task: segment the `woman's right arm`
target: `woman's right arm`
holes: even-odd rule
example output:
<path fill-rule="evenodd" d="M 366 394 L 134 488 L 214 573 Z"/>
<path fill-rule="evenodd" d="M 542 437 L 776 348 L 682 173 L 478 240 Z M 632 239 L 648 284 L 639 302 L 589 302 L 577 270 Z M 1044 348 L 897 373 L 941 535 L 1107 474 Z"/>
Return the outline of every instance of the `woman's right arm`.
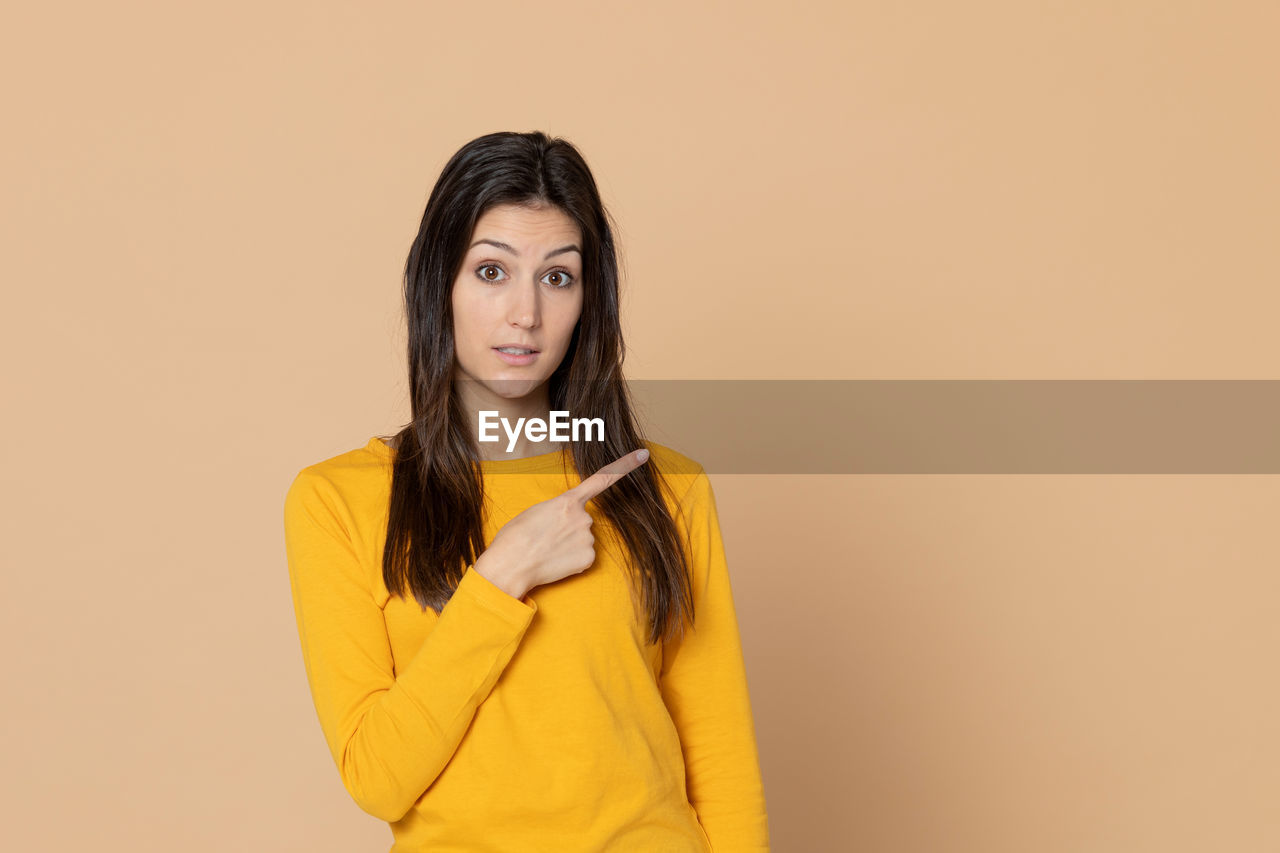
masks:
<path fill-rule="evenodd" d="M 402 818 L 447 765 L 476 713 L 516 651 L 537 609 L 536 603 L 515 598 L 470 566 L 420 649 L 396 677 L 383 615 L 373 595 L 366 567 L 360 564 L 347 531 L 351 519 L 335 489 L 322 475 L 304 469 L 292 483 L 284 503 L 285 540 L 293 600 L 306 672 L 321 728 L 347 791 L 363 810 L 390 823 Z"/>

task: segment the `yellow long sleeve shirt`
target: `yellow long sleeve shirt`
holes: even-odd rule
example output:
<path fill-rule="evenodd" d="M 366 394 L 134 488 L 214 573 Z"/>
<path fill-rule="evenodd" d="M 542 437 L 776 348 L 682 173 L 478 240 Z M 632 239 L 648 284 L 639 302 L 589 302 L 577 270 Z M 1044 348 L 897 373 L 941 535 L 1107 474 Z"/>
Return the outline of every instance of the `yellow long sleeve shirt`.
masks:
<path fill-rule="evenodd" d="M 691 545 L 696 622 L 678 642 L 649 644 L 644 613 L 632 605 L 628 575 L 611 547 L 597 534 L 597 560 L 588 570 L 513 598 L 469 566 L 441 614 L 387 592 L 381 570 L 394 451 L 375 436 L 365 446 L 306 467 L 297 474 L 284 499 L 284 529 L 290 582 L 305 669 L 321 728 L 346 790 L 363 810 L 390 823 L 394 842 L 390 853 L 619 851 L 717 853 L 768 851 L 767 818 L 743 657 L 713 491 L 702 466 L 668 447 L 649 442 L 650 459 L 681 497 L 676 527 Z M 486 543 L 514 515 L 581 482 L 567 453 L 559 450 L 522 459 L 484 462 Z"/>

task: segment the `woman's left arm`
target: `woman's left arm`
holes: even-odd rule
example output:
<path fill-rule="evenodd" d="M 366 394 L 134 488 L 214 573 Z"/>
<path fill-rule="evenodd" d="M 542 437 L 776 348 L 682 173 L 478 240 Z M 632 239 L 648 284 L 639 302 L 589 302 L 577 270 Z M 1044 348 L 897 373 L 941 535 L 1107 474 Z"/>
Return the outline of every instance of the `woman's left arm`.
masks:
<path fill-rule="evenodd" d="M 682 502 L 676 524 L 687 537 L 691 548 L 695 622 L 678 641 L 664 644 L 660 690 L 678 731 L 684 756 L 688 797 L 716 853 L 769 851 L 766 807 L 742 649 L 713 490 L 705 471 L 700 470 Z"/>

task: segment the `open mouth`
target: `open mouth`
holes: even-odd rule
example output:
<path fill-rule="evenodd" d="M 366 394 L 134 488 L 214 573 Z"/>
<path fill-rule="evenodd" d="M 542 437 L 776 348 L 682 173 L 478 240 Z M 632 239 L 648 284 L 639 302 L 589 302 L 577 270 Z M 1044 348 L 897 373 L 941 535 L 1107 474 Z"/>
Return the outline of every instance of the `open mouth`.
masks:
<path fill-rule="evenodd" d="M 492 350 L 505 362 L 512 365 L 524 365 L 532 363 L 540 353 L 538 351 L 525 348 L 505 347 L 500 348 L 496 347 Z"/>

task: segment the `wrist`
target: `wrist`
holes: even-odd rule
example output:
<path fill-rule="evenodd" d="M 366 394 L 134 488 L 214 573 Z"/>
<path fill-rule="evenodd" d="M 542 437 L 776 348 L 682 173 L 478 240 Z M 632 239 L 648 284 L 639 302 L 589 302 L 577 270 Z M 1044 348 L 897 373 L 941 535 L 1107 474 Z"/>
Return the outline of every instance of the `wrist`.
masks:
<path fill-rule="evenodd" d="M 473 568 L 488 581 L 514 598 L 521 599 L 527 594 L 529 588 L 518 573 L 505 568 L 495 566 L 485 559 L 487 552 L 475 560 Z"/>

